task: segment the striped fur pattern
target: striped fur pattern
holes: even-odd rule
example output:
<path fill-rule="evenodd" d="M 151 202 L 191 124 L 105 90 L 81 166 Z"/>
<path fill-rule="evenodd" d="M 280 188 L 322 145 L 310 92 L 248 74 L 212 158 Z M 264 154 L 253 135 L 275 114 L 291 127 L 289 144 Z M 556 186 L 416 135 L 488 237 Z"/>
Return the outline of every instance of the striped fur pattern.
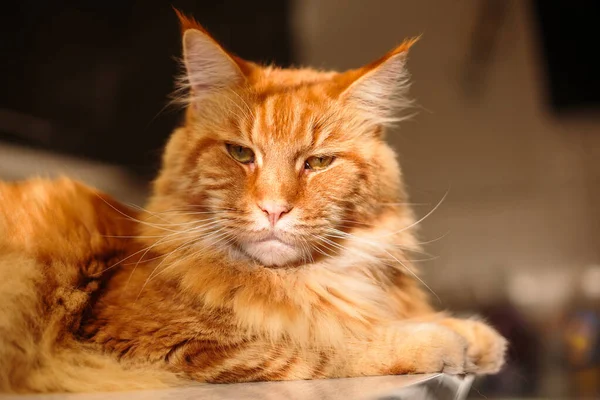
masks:
<path fill-rule="evenodd" d="M 185 122 L 171 135 L 148 207 L 134 211 L 87 187 L 65 179 L 0 185 L 0 308 L 0 389 L 7 391 L 83 391 L 168 386 L 191 380 L 216 383 L 267 380 L 284 380 L 436 372 L 488 374 L 498 372 L 504 361 L 506 341 L 492 328 L 478 319 L 459 320 L 433 310 L 411 259 L 421 251 L 413 231 L 418 223 L 410 210 L 396 156 L 384 140 L 385 131 L 407 104 L 406 53 L 415 40 L 406 41 L 377 61 L 361 68 L 341 73 L 257 65 L 228 53 L 197 23 L 181 14 L 186 75 L 179 100 L 187 105 Z M 251 150 L 251 162 L 239 162 L 230 148 Z M 306 162 L 313 157 L 329 162 L 324 168 L 312 168 Z"/>

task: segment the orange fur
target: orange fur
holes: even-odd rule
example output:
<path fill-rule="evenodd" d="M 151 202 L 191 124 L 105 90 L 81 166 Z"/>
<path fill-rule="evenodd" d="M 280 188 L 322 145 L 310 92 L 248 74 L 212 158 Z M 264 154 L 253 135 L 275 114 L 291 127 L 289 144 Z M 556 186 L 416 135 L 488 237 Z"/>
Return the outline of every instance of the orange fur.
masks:
<path fill-rule="evenodd" d="M 131 368 L 104 354 L 99 346 L 77 340 L 81 317 L 112 273 L 108 267 L 122 259 L 127 254 L 128 242 L 111 236 L 131 234 L 135 229 L 131 221 L 119 213 L 132 213 L 107 196 L 67 179 L 52 181 L 34 179 L 20 184 L 0 183 L 0 361 L 0 392 L 87 391 L 169 386 L 178 382 L 175 376 L 155 369 Z"/>
<path fill-rule="evenodd" d="M 32 181 L 18 185 L 0 184 L 0 273 L 21 282 L 18 289 L 0 286 L 0 298 L 8 305 L 0 309 L 0 357 L 11 361 L 0 369 L 0 389 L 18 391 L 87 390 L 115 389 L 114 374 L 122 373 L 142 387 L 173 384 L 183 377 L 210 382 L 300 379 L 423 372 L 494 373 L 502 366 L 506 341 L 491 328 L 480 321 L 454 319 L 433 311 L 410 259 L 420 249 L 414 235 L 415 219 L 409 207 L 395 154 L 382 138 L 386 127 L 406 101 L 406 53 L 415 40 L 407 41 L 368 66 L 343 73 L 258 66 L 228 53 L 195 21 L 179 13 L 183 35 L 188 110 L 184 124 L 173 133 L 164 153 L 163 164 L 146 211 L 136 214 L 103 195 L 71 181 Z M 38 366 L 37 353 L 48 366 L 60 358 L 62 367 L 90 357 L 87 373 L 99 377 L 94 386 L 83 378 L 79 387 L 71 376 L 57 376 Z M 253 151 L 254 160 L 246 164 L 236 161 L 226 145 L 242 146 Z M 331 164 L 319 171 L 305 167 L 308 157 L 334 157 Z M 45 340 L 23 341 L 32 321 Z M 279 219 L 266 218 L 276 207 Z"/>

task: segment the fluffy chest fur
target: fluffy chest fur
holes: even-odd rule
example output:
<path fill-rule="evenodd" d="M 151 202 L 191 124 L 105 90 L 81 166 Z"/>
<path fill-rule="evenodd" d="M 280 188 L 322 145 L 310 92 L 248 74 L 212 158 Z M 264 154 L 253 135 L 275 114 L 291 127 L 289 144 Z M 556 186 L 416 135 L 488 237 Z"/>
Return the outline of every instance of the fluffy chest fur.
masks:
<path fill-rule="evenodd" d="M 412 276 L 413 271 L 402 271 L 402 252 L 392 248 L 380 250 L 382 254 L 364 253 L 360 245 L 346 249 L 342 247 L 338 255 L 302 268 L 265 268 L 257 264 L 251 265 L 232 262 L 224 263 L 222 258 L 193 255 L 194 250 L 181 251 L 167 263 L 158 255 L 138 250 L 130 252 L 146 255 L 131 257 L 126 264 L 112 279 L 104 295 L 95 306 L 94 319 L 88 322 L 85 329 L 88 337 L 127 356 L 148 356 L 153 359 L 164 358 L 173 345 L 196 339 L 221 340 L 226 331 L 226 337 L 260 337 L 274 341 L 285 339 L 303 346 L 330 346 L 341 345 L 347 337 L 370 337 L 373 327 L 381 323 L 431 312 L 426 297 Z M 356 236 L 369 243 L 368 235 Z"/>

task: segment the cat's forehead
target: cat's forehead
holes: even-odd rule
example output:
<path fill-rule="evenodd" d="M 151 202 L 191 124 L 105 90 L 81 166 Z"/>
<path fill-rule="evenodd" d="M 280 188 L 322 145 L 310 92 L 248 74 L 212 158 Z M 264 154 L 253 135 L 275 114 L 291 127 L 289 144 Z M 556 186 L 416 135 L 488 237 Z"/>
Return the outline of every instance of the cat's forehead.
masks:
<path fill-rule="evenodd" d="M 288 68 L 266 67 L 261 67 L 254 70 L 247 78 L 249 83 L 257 93 L 267 93 L 277 91 L 288 90 L 304 86 L 311 86 L 317 90 L 321 86 L 328 86 L 339 73 L 332 71 L 323 71 L 307 68 Z"/>
<path fill-rule="evenodd" d="M 247 104 L 249 113 L 245 113 L 249 118 L 244 125 L 242 134 L 252 145 L 266 149 L 278 149 L 287 152 L 296 152 L 317 147 L 327 138 L 333 137 L 343 122 L 341 106 L 336 99 L 335 89 L 336 85 L 335 78 L 339 74 L 335 72 L 324 72 L 307 69 L 288 69 L 264 68 L 250 79 L 250 93 Z"/>
<path fill-rule="evenodd" d="M 297 93 L 277 93 L 264 97 L 253 105 L 253 117 L 247 133 L 251 142 L 256 145 L 269 146 L 307 146 L 313 141 L 314 121 L 325 110 L 320 110 L 318 105 Z"/>
<path fill-rule="evenodd" d="M 252 118 L 245 133 L 252 144 L 265 149 L 273 149 L 278 148 L 286 152 L 294 152 L 311 149 L 320 145 L 326 137 L 331 136 L 337 129 L 337 124 L 330 123 L 336 114 L 336 103 L 326 95 L 316 92 L 312 88 L 305 87 L 292 90 L 271 93 L 252 105 Z"/>

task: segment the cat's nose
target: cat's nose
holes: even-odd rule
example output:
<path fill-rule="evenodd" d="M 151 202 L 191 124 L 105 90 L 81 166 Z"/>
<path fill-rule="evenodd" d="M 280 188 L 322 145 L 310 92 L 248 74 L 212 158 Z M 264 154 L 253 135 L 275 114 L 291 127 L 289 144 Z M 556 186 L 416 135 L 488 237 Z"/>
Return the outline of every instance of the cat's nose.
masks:
<path fill-rule="evenodd" d="M 277 222 L 282 216 L 290 211 L 292 207 L 286 203 L 274 201 L 263 201 L 258 203 L 258 207 L 263 211 L 268 218 L 272 227 L 274 227 Z"/>

